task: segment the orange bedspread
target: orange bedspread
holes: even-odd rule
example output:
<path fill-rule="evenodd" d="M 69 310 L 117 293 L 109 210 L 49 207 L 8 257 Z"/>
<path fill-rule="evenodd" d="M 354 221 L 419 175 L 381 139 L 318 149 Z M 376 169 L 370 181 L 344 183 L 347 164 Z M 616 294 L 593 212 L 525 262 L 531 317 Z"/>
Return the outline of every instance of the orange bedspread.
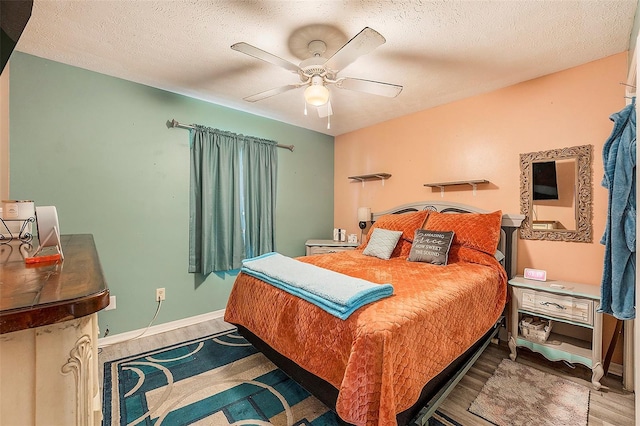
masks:
<path fill-rule="evenodd" d="M 310 303 L 245 274 L 238 275 L 232 290 L 225 314 L 226 321 L 246 327 L 281 354 L 335 386 L 339 391 L 336 410 L 341 419 L 357 425 L 396 425 L 395 415 L 415 404 L 423 386 L 480 338 L 497 321 L 505 306 L 507 277 L 504 270 L 492 256 L 468 248 L 452 246 L 448 266 L 438 266 L 425 263 L 409 262 L 404 258 L 380 259 L 363 255 L 361 249 L 351 251 L 297 258 L 302 261 L 378 283 L 392 283 L 395 295 L 358 309 L 347 320 L 341 320 Z"/>

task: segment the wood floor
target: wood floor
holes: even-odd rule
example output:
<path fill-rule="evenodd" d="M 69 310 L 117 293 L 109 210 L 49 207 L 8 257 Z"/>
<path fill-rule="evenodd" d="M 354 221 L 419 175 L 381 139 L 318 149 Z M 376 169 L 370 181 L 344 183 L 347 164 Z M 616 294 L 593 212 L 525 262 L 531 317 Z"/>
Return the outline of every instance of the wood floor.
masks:
<path fill-rule="evenodd" d="M 608 376 L 601 379 L 602 387 L 597 391 L 590 386 L 591 370 L 578 364 L 573 369 L 561 362 L 550 362 L 540 355 L 523 348 L 518 348 L 518 356 L 516 361 L 548 373 L 556 375 L 591 388 L 590 396 L 588 426 L 608 425 L 615 426 L 634 426 L 634 394 L 622 389 L 621 378 L 614 376 Z M 468 408 L 478 395 L 484 384 L 493 373 L 501 361 L 509 356 L 509 350 L 506 343 L 498 345 L 490 344 L 481 356 L 440 406 L 440 411 L 463 425 L 479 425 L 495 426 L 467 411 Z"/>
<path fill-rule="evenodd" d="M 509 351 L 506 344 L 495 345 L 491 344 L 480 357 L 442 404 L 439 410 L 453 419 L 466 426 L 494 425 L 470 413 L 467 409 L 478 394 L 486 381 L 494 372 L 501 360 L 508 357 Z M 607 376 L 602 379 L 602 388 L 598 391 L 591 389 L 588 426 L 633 426 L 635 413 L 634 408 L 634 394 L 623 390 L 620 378 L 613 376 Z M 219 319 L 205 322 L 164 333 L 117 344 L 102 348 L 99 355 L 101 387 L 103 382 L 103 366 L 104 362 L 162 347 L 225 330 L 233 327 Z M 560 376 L 590 388 L 591 371 L 585 367 L 578 365 L 573 369 L 561 362 L 549 362 L 540 355 L 519 347 L 517 361 L 546 372 Z"/>

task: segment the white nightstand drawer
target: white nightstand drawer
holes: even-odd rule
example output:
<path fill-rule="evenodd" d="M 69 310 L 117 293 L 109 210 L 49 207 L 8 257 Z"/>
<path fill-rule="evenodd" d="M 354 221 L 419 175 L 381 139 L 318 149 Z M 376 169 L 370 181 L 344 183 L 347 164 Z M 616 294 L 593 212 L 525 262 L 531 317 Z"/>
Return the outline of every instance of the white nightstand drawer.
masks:
<path fill-rule="evenodd" d="M 358 245 L 358 243 L 339 242 L 331 240 L 311 239 L 306 241 L 306 256 L 312 255 L 333 253 L 340 252 L 348 250 L 354 250 Z"/>
<path fill-rule="evenodd" d="M 522 293 L 522 309 L 535 313 L 561 318 L 590 325 L 593 325 L 593 300 L 577 298 L 567 295 L 565 296 L 524 289 Z"/>
<path fill-rule="evenodd" d="M 314 255 L 321 254 L 334 253 L 349 250 L 353 250 L 353 247 L 342 247 L 322 246 L 312 246 L 307 248 L 307 255 Z"/>

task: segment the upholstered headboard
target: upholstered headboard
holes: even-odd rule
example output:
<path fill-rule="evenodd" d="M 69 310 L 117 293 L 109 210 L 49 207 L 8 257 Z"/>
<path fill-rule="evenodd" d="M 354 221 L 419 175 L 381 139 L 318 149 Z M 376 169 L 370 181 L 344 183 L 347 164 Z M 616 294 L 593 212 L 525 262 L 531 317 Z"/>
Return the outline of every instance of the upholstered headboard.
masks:
<path fill-rule="evenodd" d="M 501 226 L 501 238 L 498 246 L 498 250 L 503 253 L 505 257 L 501 262 L 505 269 L 509 278 L 511 278 L 516 275 L 517 261 L 517 230 L 526 216 L 518 214 L 503 214 Z M 389 210 L 373 213 L 373 222 L 383 215 L 392 214 L 397 214 L 425 210 L 430 210 L 442 213 L 490 213 L 489 211 L 463 204 L 438 201 L 424 201 L 400 205 Z"/>

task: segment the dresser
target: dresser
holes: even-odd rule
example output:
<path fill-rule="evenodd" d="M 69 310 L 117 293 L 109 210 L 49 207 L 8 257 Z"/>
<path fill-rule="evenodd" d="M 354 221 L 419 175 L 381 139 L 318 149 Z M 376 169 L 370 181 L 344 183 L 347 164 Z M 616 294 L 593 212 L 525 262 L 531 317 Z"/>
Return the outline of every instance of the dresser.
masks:
<path fill-rule="evenodd" d="M 358 247 L 359 243 L 354 243 L 342 242 L 331 240 L 314 239 L 306 240 L 306 256 L 320 254 L 333 253 L 348 250 L 352 250 Z"/>
<path fill-rule="evenodd" d="M 545 356 L 548 360 L 583 364 L 592 370 L 592 384 L 596 390 L 601 388 L 600 380 L 604 374 L 602 362 L 602 314 L 597 312 L 600 304 L 600 290 L 599 286 L 563 281 L 536 281 L 517 276 L 508 281 L 511 294 L 509 330 L 510 359 L 515 360 L 517 355 L 517 347 L 526 347 Z M 523 330 L 523 323 L 533 319 L 544 323 L 551 321 L 550 331 L 545 341 L 527 336 L 537 336 L 529 333 L 530 329 Z M 544 330 L 535 330 L 540 334 Z"/>
<path fill-rule="evenodd" d="M 0 244 L 0 425 L 101 425 L 102 417 L 99 389 L 97 345 L 98 327 L 97 312 L 109 305 L 109 293 L 102 271 L 92 235 L 62 235 L 61 243 L 65 257 L 63 261 L 25 265 L 19 243 Z"/>

